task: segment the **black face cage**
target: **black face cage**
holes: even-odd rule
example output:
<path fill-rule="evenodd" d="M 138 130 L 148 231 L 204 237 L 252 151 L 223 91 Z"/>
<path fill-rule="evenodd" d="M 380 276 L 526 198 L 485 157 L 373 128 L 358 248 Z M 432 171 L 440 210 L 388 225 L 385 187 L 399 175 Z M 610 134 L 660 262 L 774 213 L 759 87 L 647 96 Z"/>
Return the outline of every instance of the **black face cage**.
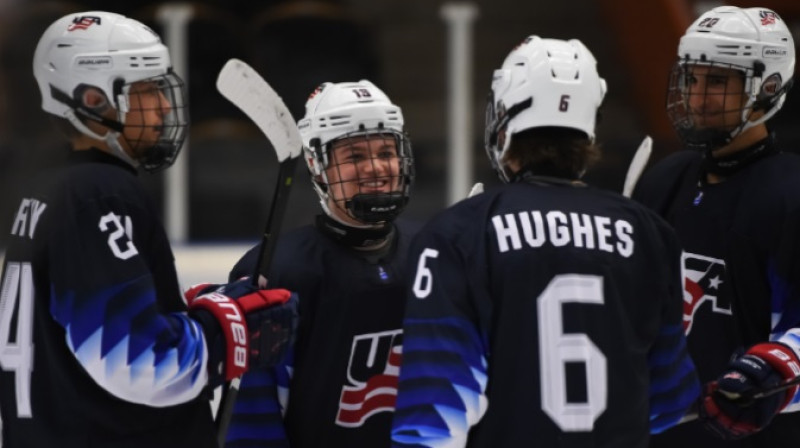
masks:
<path fill-rule="evenodd" d="M 130 106 L 137 102 L 145 106 L 135 109 L 129 109 L 125 117 L 126 140 L 136 156 L 136 159 L 145 171 L 154 172 L 170 167 L 177 158 L 187 134 L 189 122 L 187 100 L 185 94 L 184 82 L 175 73 L 169 73 L 124 85 L 122 90 L 128 93 L 128 101 Z M 151 116 L 153 111 L 161 118 L 161 124 L 154 125 L 145 118 Z M 131 91 L 131 85 L 144 83 L 148 88 Z M 141 119 L 135 121 L 141 125 L 132 125 L 135 114 L 141 114 Z"/>
<path fill-rule="evenodd" d="M 495 101 L 493 90 L 488 96 L 485 117 L 484 147 L 493 167 L 503 181 L 508 181 L 509 175 L 504 168 L 503 161 L 500 159 L 502 151 L 506 144 L 507 134 L 507 128 L 510 121 L 519 114 L 533 105 L 533 97 L 528 98 L 507 108 L 505 104 L 501 101 Z"/>
<path fill-rule="evenodd" d="M 494 93 L 490 92 L 488 95 L 485 113 L 484 146 L 488 157 L 494 169 L 499 169 L 501 161 L 497 160 L 499 148 L 503 146 L 498 144 L 501 137 L 498 130 L 500 116 L 505 114 L 505 110 L 500 103 L 500 110 L 498 111 L 495 104 Z"/>
<path fill-rule="evenodd" d="M 709 151 L 723 147 L 742 131 L 747 122 L 742 119 L 744 109 L 754 107 L 746 101 L 754 73 L 754 69 L 736 65 L 685 59 L 676 62 L 671 71 L 667 90 L 666 111 L 671 124 L 681 139 L 688 148 Z M 742 81 L 742 90 L 736 92 L 728 91 L 730 77 L 739 77 Z M 696 71 L 702 67 L 703 73 Z"/>
<path fill-rule="evenodd" d="M 329 173 L 326 177 L 326 181 L 317 185 L 335 202 L 335 206 L 343 210 L 350 216 L 362 222 L 371 224 L 392 221 L 400 214 L 410 200 L 410 195 L 415 176 L 415 170 L 411 142 L 406 133 L 385 129 L 380 130 L 358 131 L 346 134 L 327 144 L 323 155 L 319 150 L 317 156 L 318 162 L 337 171 L 338 182 L 332 181 Z M 393 140 L 395 144 L 394 148 L 385 145 L 375 146 L 375 139 Z M 354 190 L 353 194 L 344 194 L 350 197 L 340 197 L 340 193 Z M 387 191 L 385 184 L 391 187 Z"/>

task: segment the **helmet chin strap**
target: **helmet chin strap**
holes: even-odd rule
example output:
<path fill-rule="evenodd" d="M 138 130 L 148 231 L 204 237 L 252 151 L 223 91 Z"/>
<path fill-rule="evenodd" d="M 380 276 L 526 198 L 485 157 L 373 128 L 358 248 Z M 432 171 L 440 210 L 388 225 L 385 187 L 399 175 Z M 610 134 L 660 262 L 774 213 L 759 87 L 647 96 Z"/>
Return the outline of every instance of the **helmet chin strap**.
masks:
<path fill-rule="evenodd" d="M 128 154 L 119 142 L 119 138 L 121 137 L 121 133 L 111 129 L 103 136 L 93 131 L 80 120 L 77 116 L 74 109 L 69 109 L 65 115 L 65 118 L 77 129 L 82 133 L 96 140 L 104 142 L 108 147 L 112 149 L 112 154 L 129 164 L 136 169 L 140 164 Z"/>
<path fill-rule="evenodd" d="M 106 143 L 113 151 L 112 153 L 119 158 L 128 163 L 134 168 L 138 168 L 139 162 L 131 157 L 124 149 L 119 142 L 119 138 L 122 137 L 120 133 L 113 131 L 109 131 L 106 135 L 104 139 Z"/>
<path fill-rule="evenodd" d="M 750 146 L 723 157 L 713 157 L 710 152 L 705 153 L 701 167 L 706 172 L 726 177 L 729 177 L 743 168 L 748 166 L 756 161 L 779 152 L 773 142 L 773 136 L 769 135 L 766 139 L 761 140 Z"/>
<path fill-rule="evenodd" d="M 739 128 L 738 131 L 731 135 L 731 139 L 735 138 L 738 135 L 749 129 L 765 122 L 773 116 L 782 106 L 787 95 L 782 94 L 775 104 L 769 110 L 756 120 L 751 121 L 747 118 L 749 110 L 752 113 L 754 111 L 753 106 L 755 105 L 756 101 L 752 99 L 749 100 L 749 104 L 747 106 L 742 112 L 742 120 L 745 124 Z"/>

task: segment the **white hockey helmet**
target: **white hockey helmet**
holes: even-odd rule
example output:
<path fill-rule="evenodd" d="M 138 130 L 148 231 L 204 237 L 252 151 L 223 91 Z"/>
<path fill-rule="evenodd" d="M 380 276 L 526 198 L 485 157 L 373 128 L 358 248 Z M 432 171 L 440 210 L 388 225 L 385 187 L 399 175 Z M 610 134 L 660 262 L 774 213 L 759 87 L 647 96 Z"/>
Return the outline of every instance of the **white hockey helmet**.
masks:
<path fill-rule="evenodd" d="M 137 21 L 111 12 L 92 11 L 69 14 L 59 19 L 49 26 L 40 39 L 34 54 L 33 69 L 42 97 L 43 111 L 68 120 L 81 132 L 99 140 L 104 140 L 116 151 L 118 156 L 135 165 L 141 164 L 147 170 L 154 171 L 170 165 L 176 158 L 185 137 L 188 120 L 183 81 L 173 73 L 168 49 L 151 29 Z M 117 141 L 124 129 L 126 114 L 138 112 L 130 110 L 129 91 L 131 84 L 142 81 L 152 82 L 170 104 L 170 111 L 165 113 L 158 139 L 145 144 L 153 146 L 134 161 L 120 147 Z M 90 86 L 102 91 L 117 111 L 117 121 L 107 119 L 82 102 L 82 94 Z M 105 136 L 98 135 L 87 127 L 77 116 L 99 122 L 110 129 Z"/>
<path fill-rule="evenodd" d="M 772 10 L 765 8 L 740 8 L 733 6 L 719 6 L 703 14 L 691 24 L 680 41 L 678 49 L 678 59 L 670 77 L 667 99 L 667 112 L 674 127 L 686 144 L 697 149 L 713 150 L 725 145 L 742 132 L 771 118 L 783 105 L 787 92 L 792 85 L 795 66 L 795 49 L 792 36 L 784 21 Z M 748 101 L 742 106 L 736 105 L 737 109 L 741 108 L 741 122 L 735 124 L 734 129 L 696 129 L 689 106 L 686 76 L 690 74 L 689 68 L 696 65 L 719 67 L 739 71 L 744 78 L 744 94 Z M 763 116 L 753 122 L 747 119 L 753 109 L 764 110 Z"/>
<path fill-rule="evenodd" d="M 307 102 L 305 116 L 297 123 L 303 144 L 304 156 L 323 209 L 329 216 L 336 218 L 330 209 L 331 202 L 352 218 L 367 225 L 391 221 L 399 214 L 408 203 L 414 176 L 414 164 L 410 141 L 404 130 L 404 121 L 401 109 L 390 100 L 383 91 L 366 79 L 357 82 L 323 83 L 312 93 Z M 400 189 L 387 194 L 359 193 L 350 198 L 332 198 L 330 181 L 326 173 L 330 160 L 330 146 L 340 140 L 380 135 L 395 138 L 399 165 L 399 182 L 395 182 Z"/>
<path fill-rule="evenodd" d="M 594 140 L 597 111 L 603 101 L 607 88 L 605 80 L 599 77 L 596 67 L 596 60 L 588 49 L 578 40 L 545 39 L 532 35 L 511 51 L 504 61 L 501 68 L 494 71 L 486 112 L 485 147 L 490 161 L 502 180 L 509 181 L 509 174 L 505 169 L 503 158 L 514 135 L 528 129 L 540 127 L 561 127 L 575 129 L 584 133 L 589 139 Z"/>

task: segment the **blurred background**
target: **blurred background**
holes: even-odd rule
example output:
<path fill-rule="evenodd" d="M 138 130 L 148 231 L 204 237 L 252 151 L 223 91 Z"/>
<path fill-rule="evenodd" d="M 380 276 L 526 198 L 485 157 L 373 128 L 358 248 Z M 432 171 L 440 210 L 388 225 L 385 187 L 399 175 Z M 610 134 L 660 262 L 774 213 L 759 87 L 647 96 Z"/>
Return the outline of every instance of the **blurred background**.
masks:
<path fill-rule="evenodd" d="M 681 34 L 701 12 L 721 4 L 770 7 L 780 14 L 800 41 L 800 0 L 727 1 L 671 0 L 565 0 L 559 1 L 479 0 L 451 3 L 429 0 L 219 0 L 180 2 L 129 0 L 122 2 L 100 1 L 0 0 L 0 226 L 10 222 L 18 204 L 11 203 L 16 187 L 39 168 L 62 159 L 67 148 L 40 109 L 40 97 L 31 69 L 34 47 L 46 26 L 67 13 L 94 9 L 109 10 L 133 17 L 153 27 L 170 47 L 177 72 L 188 81 L 192 124 L 190 138 L 175 167 L 156 175 L 140 175 L 162 209 L 166 227 L 176 249 L 178 268 L 184 282 L 222 279 L 235 260 L 261 237 L 277 170 L 276 159 L 264 136 L 246 117 L 216 92 L 215 77 L 226 60 L 236 56 L 254 66 L 284 99 L 296 119 L 302 117 L 305 99 L 320 82 L 371 79 L 403 110 L 416 157 L 417 179 L 405 217 L 423 221 L 445 206 L 466 195 L 472 182 L 498 183 L 482 148 L 484 107 L 493 69 L 499 67 L 507 53 L 527 35 L 582 40 L 597 57 L 599 71 L 609 86 L 597 132 L 605 157 L 585 179 L 596 186 L 620 191 L 630 157 L 646 134 L 655 140 L 651 163 L 680 148 L 663 111 L 667 79 Z M 287 230 L 310 222 L 320 210 L 304 165 L 300 163 L 283 228 Z M 785 148 L 800 148 L 800 88 L 793 89 L 783 110 L 771 122 Z M 0 253 L 7 241 L 7 231 L 0 233 Z"/>

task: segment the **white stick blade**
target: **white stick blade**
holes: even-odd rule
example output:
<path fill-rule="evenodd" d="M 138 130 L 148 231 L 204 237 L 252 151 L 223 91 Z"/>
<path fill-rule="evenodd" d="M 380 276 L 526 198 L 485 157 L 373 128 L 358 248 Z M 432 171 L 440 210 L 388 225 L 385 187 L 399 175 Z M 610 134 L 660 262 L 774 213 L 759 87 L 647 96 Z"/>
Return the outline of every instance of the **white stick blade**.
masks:
<path fill-rule="evenodd" d="M 483 183 L 479 182 L 475 183 L 468 194 L 467 198 L 470 198 L 479 194 L 483 193 L 484 189 L 484 187 Z"/>
<path fill-rule="evenodd" d="M 243 61 L 236 59 L 230 59 L 221 70 L 217 79 L 217 88 L 219 92 L 247 115 L 267 137 L 276 151 L 279 161 L 283 161 L 288 158 L 299 156 L 302 150 L 302 141 L 294 119 L 281 98 L 255 70 Z"/>
<path fill-rule="evenodd" d="M 652 151 L 652 139 L 650 136 L 646 136 L 635 153 L 629 166 L 625 179 L 622 194 L 626 197 L 630 198 L 637 183 L 646 166 Z"/>

